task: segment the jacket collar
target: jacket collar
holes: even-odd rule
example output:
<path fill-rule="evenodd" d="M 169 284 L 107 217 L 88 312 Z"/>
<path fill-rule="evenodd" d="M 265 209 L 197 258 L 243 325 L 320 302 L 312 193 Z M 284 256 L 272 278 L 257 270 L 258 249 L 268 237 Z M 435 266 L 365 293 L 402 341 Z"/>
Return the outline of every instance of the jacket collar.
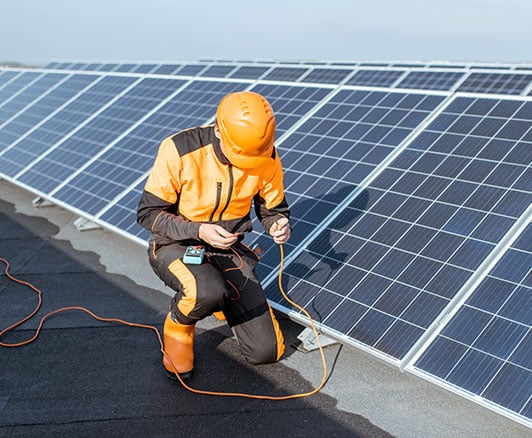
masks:
<path fill-rule="evenodd" d="M 220 141 L 215 135 L 214 132 L 214 125 L 212 128 L 212 143 L 215 154 L 219 161 L 224 164 L 229 165 L 231 164 L 229 160 L 227 158 L 223 153 L 221 148 Z"/>

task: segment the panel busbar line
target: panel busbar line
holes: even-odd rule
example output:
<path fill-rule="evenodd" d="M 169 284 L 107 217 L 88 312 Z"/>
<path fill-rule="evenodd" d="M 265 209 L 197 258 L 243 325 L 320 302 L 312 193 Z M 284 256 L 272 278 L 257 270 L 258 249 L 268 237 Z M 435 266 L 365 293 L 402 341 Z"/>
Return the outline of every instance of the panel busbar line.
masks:
<path fill-rule="evenodd" d="M 75 99 L 43 122 L 32 131 L 12 144 L 9 149 L 0 154 L 0 165 L 1 173 L 6 177 L 12 177 L 16 179 L 18 175 L 52 149 L 65 138 L 78 129 L 91 118 L 138 79 L 134 78 L 108 75 L 102 78 L 90 88 L 82 93 Z"/>
<path fill-rule="evenodd" d="M 192 82 L 180 89 L 178 85 L 179 80 L 172 79 L 175 83 L 173 89 L 178 92 L 161 106 L 155 109 L 154 113 L 142 121 L 115 144 L 111 147 L 58 190 L 51 193 L 52 197 L 77 208 L 90 215 L 95 215 L 110 204 L 117 197 L 131 186 L 139 178 L 146 175 L 154 161 L 160 142 L 165 138 L 183 129 L 204 124 L 212 117 L 220 100 L 228 93 L 249 87 L 249 83 L 235 82 L 201 81 Z M 135 221 L 135 210 L 130 213 L 130 220 Z"/>

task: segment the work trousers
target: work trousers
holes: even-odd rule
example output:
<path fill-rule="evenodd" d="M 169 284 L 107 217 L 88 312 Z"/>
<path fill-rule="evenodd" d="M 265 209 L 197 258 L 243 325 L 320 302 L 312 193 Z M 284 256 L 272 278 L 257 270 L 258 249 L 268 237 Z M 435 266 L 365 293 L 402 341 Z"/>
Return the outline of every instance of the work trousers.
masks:
<path fill-rule="evenodd" d="M 267 301 L 254 269 L 258 261 L 258 256 L 246 246 L 239 243 L 234 246 L 232 250 L 221 250 L 207 246 L 203 264 L 184 264 L 183 257 L 187 245 L 179 242 L 174 242 L 162 245 L 156 244 L 152 241 L 148 250 L 150 263 L 157 276 L 168 286 L 177 292 L 171 302 L 170 309 L 175 320 L 182 324 L 191 325 L 217 311 L 223 311 L 228 324 L 235 336 L 243 356 L 252 364 L 269 363 L 279 360 L 284 350 L 284 338 L 272 310 Z"/>

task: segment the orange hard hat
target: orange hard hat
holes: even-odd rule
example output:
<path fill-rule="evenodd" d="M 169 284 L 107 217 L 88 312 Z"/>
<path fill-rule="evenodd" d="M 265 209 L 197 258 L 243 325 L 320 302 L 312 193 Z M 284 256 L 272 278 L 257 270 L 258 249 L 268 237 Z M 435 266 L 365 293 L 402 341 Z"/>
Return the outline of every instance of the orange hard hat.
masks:
<path fill-rule="evenodd" d="M 237 167 L 246 168 L 258 167 L 271 158 L 274 146 L 275 118 L 271 106 L 263 96 L 254 92 L 244 91 L 229 94 L 222 99 L 217 110 L 217 125 L 220 132 L 224 153 L 231 163 Z"/>

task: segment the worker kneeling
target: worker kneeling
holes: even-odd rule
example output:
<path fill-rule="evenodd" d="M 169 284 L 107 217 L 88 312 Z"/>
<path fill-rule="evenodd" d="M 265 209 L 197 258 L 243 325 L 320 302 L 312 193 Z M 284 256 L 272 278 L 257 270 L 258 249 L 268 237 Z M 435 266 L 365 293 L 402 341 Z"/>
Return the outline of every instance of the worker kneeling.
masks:
<path fill-rule="evenodd" d="M 212 314 L 222 312 L 233 332 L 243 355 L 252 364 L 276 362 L 284 352 L 283 335 L 255 272 L 259 256 L 242 242 L 246 233 L 252 230 L 251 215 L 252 205 L 258 219 L 277 244 L 286 243 L 290 237 L 289 210 L 284 194 L 282 165 L 274 144 L 275 119 L 271 106 L 264 97 L 256 93 L 244 91 L 226 95 L 218 106 L 215 123 L 178 132 L 162 141 L 138 205 L 137 218 L 139 224 L 151 231 L 148 254 L 151 266 L 162 281 L 176 292 L 164 324 L 164 348 L 163 365 L 168 372 L 186 378 L 191 376 L 194 359 L 193 347 L 195 323 Z"/>

